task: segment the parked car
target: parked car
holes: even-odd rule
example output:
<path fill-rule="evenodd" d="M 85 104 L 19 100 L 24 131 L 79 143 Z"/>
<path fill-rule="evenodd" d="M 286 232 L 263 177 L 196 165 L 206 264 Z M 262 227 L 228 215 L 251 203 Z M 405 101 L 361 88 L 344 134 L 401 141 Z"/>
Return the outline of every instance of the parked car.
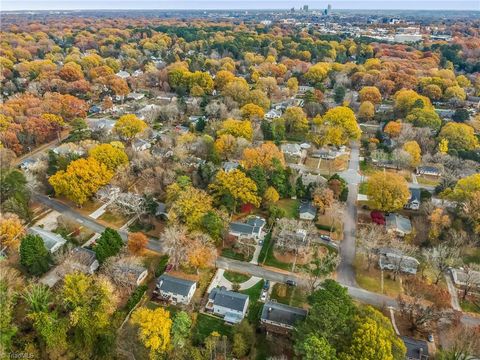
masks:
<path fill-rule="evenodd" d="M 165 272 L 170 272 L 173 268 L 173 264 L 167 264 L 166 269 L 165 267 Z"/>
<path fill-rule="evenodd" d="M 265 301 L 267 300 L 268 292 L 267 290 L 263 290 L 260 298 L 261 301 Z"/>
<path fill-rule="evenodd" d="M 428 339 L 429 342 L 434 342 L 434 338 L 433 334 L 429 334 L 427 339 Z"/>
<path fill-rule="evenodd" d="M 265 280 L 263 287 L 263 290 L 269 290 L 270 286 L 270 280 Z"/>
<path fill-rule="evenodd" d="M 329 241 L 328 242 L 332 241 L 331 237 L 327 235 L 320 235 L 320 238 L 325 241 Z"/>
<path fill-rule="evenodd" d="M 285 282 L 285 283 L 290 286 L 296 286 L 297 284 L 295 280 L 290 280 L 290 279 Z"/>
<path fill-rule="evenodd" d="M 258 245 L 263 246 L 264 241 L 263 240 L 259 240 L 258 243 Z"/>

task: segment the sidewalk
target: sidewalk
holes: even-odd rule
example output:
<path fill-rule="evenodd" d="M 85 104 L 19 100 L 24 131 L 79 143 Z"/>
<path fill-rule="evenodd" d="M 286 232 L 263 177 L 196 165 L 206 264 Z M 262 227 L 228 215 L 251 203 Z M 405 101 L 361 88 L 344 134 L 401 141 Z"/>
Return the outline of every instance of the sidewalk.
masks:
<path fill-rule="evenodd" d="M 459 301 L 457 291 L 455 287 L 449 274 L 445 274 L 445 277 L 449 293 L 450 293 L 451 299 L 451 305 L 454 310 L 458 311 L 462 311 Z"/>

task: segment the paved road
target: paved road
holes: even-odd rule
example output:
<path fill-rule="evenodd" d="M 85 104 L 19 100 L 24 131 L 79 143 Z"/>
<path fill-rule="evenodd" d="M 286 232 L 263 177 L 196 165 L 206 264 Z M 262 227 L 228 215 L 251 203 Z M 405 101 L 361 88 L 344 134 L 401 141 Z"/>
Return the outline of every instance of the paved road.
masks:
<path fill-rule="evenodd" d="M 361 181 L 361 176 L 358 172 L 359 168 L 359 147 L 357 143 L 352 144 L 349 163 L 349 168 L 339 175 L 347 181 L 349 190 L 343 222 L 344 230 L 344 237 L 340 245 L 340 250 L 341 260 L 337 269 L 338 279 L 342 284 L 350 286 L 356 286 L 354 265 L 356 249 L 356 230 L 357 208 L 356 204 L 358 191 L 358 185 Z"/>
<path fill-rule="evenodd" d="M 76 221 L 85 227 L 97 233 L 100 233 L 104 231 L 106 227 L 97 221 L 89 217 L 82 214 L 70 207 L 56 200 L 44 195 L 36 193 L 33 193 L 33 198 L 37 201 L 52 209 L 57 211 L 63 215 L 68 217 Z M 162 243 L 158 240 L 150 237 L 147 247 L 150 250 L 157 252 L 163 252 Z M 124 241 L 127 241 L 128 237 L 128 231 L 123 231 L 117 229 L 117 230 Z"/>

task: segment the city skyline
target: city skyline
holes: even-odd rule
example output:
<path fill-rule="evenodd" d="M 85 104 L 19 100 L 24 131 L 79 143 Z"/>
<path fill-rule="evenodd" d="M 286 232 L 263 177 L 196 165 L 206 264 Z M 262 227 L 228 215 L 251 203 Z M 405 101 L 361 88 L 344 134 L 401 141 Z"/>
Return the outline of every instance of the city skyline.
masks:
<path fill-rule="evenodd" d="M 334 9 L 371 10 L 474 10 L 480 10 L 480 0 L 444 1 L 434 1 L 430 0 L 418 1 L 408 0 L 404 1 L 396 0 L 386 2 L 377 0 L 361 1 L 348 0 L 316 1 L 296 1 L 284 0 L 274 1 L 270 0 L 259 2 L 250 0 L 241 2 L 229 0 L 204 0 L 196 1 L 192 0 L 164 1 L 142 0 L 135 1 L 127 0 L 106 0 L 100 1 L 86 0 L 81 2 L 70 0 L 47 0 L 43 1 L 27 0 L 20 1 L 10 0 L 2 0 L 1 10 L 6 11 L 31 10 L 95 10 L 112 9 L 125 10 L 129 9 L 182 10 L 255 10 L 300 8 L 307 4 L 310 10 L 325 9 L 330 3 Z"/>

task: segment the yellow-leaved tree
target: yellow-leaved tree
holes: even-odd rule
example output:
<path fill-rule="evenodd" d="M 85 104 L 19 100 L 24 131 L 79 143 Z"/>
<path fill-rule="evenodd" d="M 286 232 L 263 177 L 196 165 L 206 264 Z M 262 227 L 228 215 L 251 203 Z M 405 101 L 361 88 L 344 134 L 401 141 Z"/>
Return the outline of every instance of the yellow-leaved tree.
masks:
<path fill-rule="evenodd" d="M 247 169 L 257 166 L 263 167 L 266 170 L 271 170 L 275 168 L 275 164 L 273 160 L 277 159 L 279 164 L 283 167 L 285 166 L 285 160 L 283 152 L 272 142 L 268 141 L 255 148 L 246 148 L 243 152 L 243 160 L 242 165 Z"/>
<path fill-rule="evenodd" d="M 100 187 L 107 185 L 113 176 L 113 172 L 108 169 L 106 165 L 97 161 L 92 157 L 85 159 L 79 159 L 71 162 L 65 171 L 61 170 L 49 178 L 49 182 L 54 189 L 57 195 L 63 195 L 79 205 L 81 205 L 97 192 Z"/>
<path fill-rule="evenodd" d="M 274 203 L 278 201 L 280 197 L 277 191 L 274 187 L 271 186 L 267 188 L 263 196 L 265 203 Z"/>
<path fill-rule="evenodd" d="M 242 137 L 251 142 L 253 135 L 253 131 L 252 126 L 250 121 L 246 120 L 245 121 L 232 119 L 226 119 L 222 124 L 221 129 L 217 133 L 218 135 L 229 134 L 235 137 Z"/>
<path fill-rule="evenodd" d="M 226 172 L 222 170 L 218 172 L 213 182 L 209 186 L 209 188 L 212 192 L 215 199 L 220 203 L 224 196 L 231 197 L 233 201 L 233 210 L 236 211 L 236 206 L 238 201 L 245 204 L 249 203 L 257 207 L 260 207 L 260 198 L 257 194 L 257 186 L 255 182 L 238 169 L 235 169 L 229 172 Z"/>
<path fill-rule="evenodd" d="M 8 213 L 0 215 L 0 249 L 6 247 L 8 250 L 13 252 L 17 250 L 20 244 L 20 241 L 25 234 L 25 229 L 20 218 L 16 214 Z"/>
<path fill-rule="evenodd" d="M 147 124 L 143 121 L 133 114 L 128 114 L 121 116 L 114 126 L 115 131 L 119 134 L 119 136 L 128 141 L 130 141 L 147 128 Z"/>
<path fill-rule="evenodd" d="M 89 155 L 95 159 L 100 163 L 104 164 L 109 170 L 114 171 L 120 166 L 128 164 L 128 159 L 127 155 L 123 149 L 117 146 L 110 144 L 101 144 L 94 147 L 89 151 Z"/>
<path fill-rule="evenodd" d="M 145 347 L 150 350 L 150 359 L 156 359 L 167 351 L 168 347 L 170 344 L 170 333 L 172 326 L 172 321 L 170 317 L 170 312 L 161 307 L 151 310 L 145 307 L 140 307 L 134 311 L 131 318 L 131 322 L 139 326 L 139 337 Z"/>
<path fill-rule="evenodd" d="M 407 181 L 401 176 L 393 173 L 383 172 L 377 172 L 370 176 L 367 182 L 368 186 L 367 189 L 367 193 L 370 204 L 371 207 L 375 209 L 388 212 L 392 212 L 402 208 L 406 204 L 410 197 L 410 194 Z"/>
<path fill-rule="evenodd" d="M 403 150 L 404 150 L 410 155 L 411 159 L 411 164 L 409 164 L 413 167 L 415 167 L 419 165 L 421 161 L 421 149 L 419 145 L 416 141 L 412 140 L 407 142 L 403 145 Z"/>
<path fill-rule="evenodd" d="M 315 120 L 316 126 L 316 130 L 320 135 L 320 139 L 321 145 L 329 144 L 337 146 L 346 144 L 351 140 L 355 140 L 360 139 L 361 131 L 356 120 L 354 112 L 349 108 L 344 106 L 341 106 L 330 109 L 323 117 L 317 117 Z"/>
<path fill-rule="evenodd" d="M 265 113 L 262 107 L 252 103 L 248 103 L 241 108 L 242 117 L 248 120 L 263 119 Z"/>
<path fill-rule="evenodd" d="M 331 64 L 324 62 L 320 62 L 310 67 L 305 75 L 305 78 L 312 83 L 317 83 L 323 81 L 326 77 L 331 68 Z"/>

